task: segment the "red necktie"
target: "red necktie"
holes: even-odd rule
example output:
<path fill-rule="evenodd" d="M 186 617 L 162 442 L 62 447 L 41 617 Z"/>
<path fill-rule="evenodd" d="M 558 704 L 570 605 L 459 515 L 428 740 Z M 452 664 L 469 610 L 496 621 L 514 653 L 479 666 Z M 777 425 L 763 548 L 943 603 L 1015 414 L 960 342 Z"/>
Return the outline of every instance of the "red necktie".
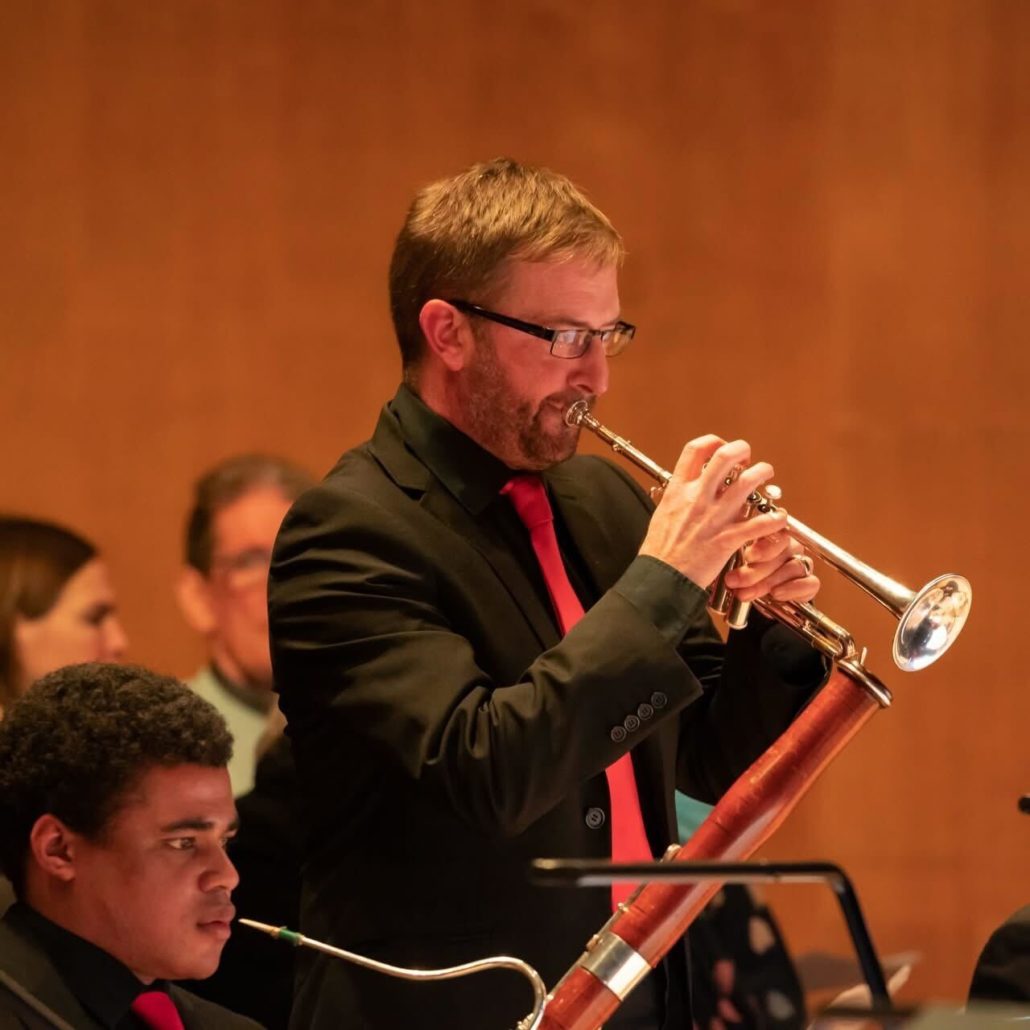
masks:
<path fill-rule="evenodd" d="M 554 527 L 552 511 L 543 482 L 538 475 L 519 475 L 512 478 L 502 489 L 501 493 L 507 495 L 529 532 L 531 541 L 563 633 L 567 632 L 584 614 L 583 607 L 570 582 L 560 553 Z M 613 860 L 618 862 L 649 861 L 653 858 L 647 839 L 641 814 L 631 758 L 628 752 L 606 769 L 611 802 L 611 832 Z M 613 908 L 628 897 L 634 889 L 633 884 L 617 883 L 612 886 Z"/>
<path fill-rule="evenodd" d="M 169 995 L 162 991 L 146 991 L 137 996 L 131 1007 L 131 1011 L 136 1015 L 148 1026 L 156 1030 L 184 1030 L 184 1025 L 178 1011 Z"/>

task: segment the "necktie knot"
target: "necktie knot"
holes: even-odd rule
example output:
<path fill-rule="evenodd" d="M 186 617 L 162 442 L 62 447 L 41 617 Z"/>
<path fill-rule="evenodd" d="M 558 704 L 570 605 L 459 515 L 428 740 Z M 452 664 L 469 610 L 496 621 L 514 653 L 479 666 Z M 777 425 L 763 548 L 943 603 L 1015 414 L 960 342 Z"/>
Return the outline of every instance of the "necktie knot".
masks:
<path fill-rule="evenodd" d="M 549 522 L 553 522 L 553 514 L 544 484 L 540 476 L 533 474 L 519 474 L 511 478 L 500 491 L 508 497 L 524 525 L 530 530 Z"/>
<path fill-rule="evenodd" d="M 183 1030 L 183 1023 L 173 1001 L 167 993 L 157 990 L 143 992 L 136 997 L 131 1006 L 131 1011 L 136 1015 L 148 1026 L 156 1030 Z"/>

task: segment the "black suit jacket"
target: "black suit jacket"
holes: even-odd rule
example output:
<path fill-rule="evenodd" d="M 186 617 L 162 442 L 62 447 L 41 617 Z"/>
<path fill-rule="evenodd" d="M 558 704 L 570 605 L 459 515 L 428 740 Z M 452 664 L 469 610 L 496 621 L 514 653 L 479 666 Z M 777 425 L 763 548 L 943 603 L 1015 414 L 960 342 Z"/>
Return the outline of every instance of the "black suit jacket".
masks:
<path fill-rule="evenodd" d="M 674 785 L 713 801 L 787 724 L 821 678 L 821 664 L 803 647 L 804 674 L 787 684 L 761 653 L 780 650 L 793 659 L 795 643 L 761 620 L 725 649 L 705 613 L 703 594 L 695 589 L 693 619 L 675 647 L 662 631 L 662 608 L 641 612 L 627 576 L 651 514 L 650 502 L 627 474 L 596 458 L 575 458 L 545 474 L 559 517 L 579 554 L 596 603 L 562 639 L 534 568 L 513 552 L 490 505 L 445 487 L 408 440 L 420 403 L 403 391 L 384 412 L 371 442 L 347 454 L 321 485 L 298 501 L 280 529 L 269 585 L 273 665 L 303 790 L 311 806 L 302 913 L 303 933 L 402 965 L 441 966 L 501 952 L 525 958 L 553 985 L 610 914 L 607 890 L 538 889 L 527 881 L 527 863 L 536 856 L 610 856 L 607 767 L 631 748 L 646 830 L 656 856 L 675 838 Z M 530 993 L 511 973 L 492 973 L 439 985 L 409 985 L 304 953 L 291 1024 L 296 1027 L 503 1027 L 512 1025 L 529 1010 Z M 681 955 L 667 976 L 669 1027 L 684 1025 L 686 972 Z M 650 576 L 682 578 L 655 562 Z"/>
<path fill-rule="evenodd" d="M 55 1022 L 44 1013 L 46 1009 L 75 1030 L 105 1030 L 82 1006 L 46 953 L 35 940 L 21 933 L 4 920 L 0 924 L 0 969 L 17 987 L 0 982 L 0 1030 L 53 1030 Z M 186 1030 L 259 1030 L 261 1025 L 171 985 L 170 993 L 182 1018 Z M 25 992 L 43 1005 L 44 1012 L 40 1012 L 23 999 Z"/>

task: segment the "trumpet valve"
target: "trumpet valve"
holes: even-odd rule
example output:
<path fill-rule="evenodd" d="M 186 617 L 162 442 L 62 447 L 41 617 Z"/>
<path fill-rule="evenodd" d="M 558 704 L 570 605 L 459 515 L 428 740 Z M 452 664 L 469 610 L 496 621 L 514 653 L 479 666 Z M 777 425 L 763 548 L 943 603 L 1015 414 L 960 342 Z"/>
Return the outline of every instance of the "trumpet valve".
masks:
<path fill-rule="evenodd" d="M 764 514 L 777 510 L 777 506 L 782 498 L 782 489 L 774 484 L 768 484 L 761 491 L 757 491 L 749 499 L 753 509 L 759 513 Z"/>
<path fill-rule="evenodd" d="M 734 565 L 735 554 L 726 564 L 710 588 L 708 607 L 711 612 L 724 618 L 727 616 L 733 603 L 733 595 L 725 583 L 725 575 Z"/>
<path fill-rule="evenodd" d="M 711 587 L 708 605 L 710 611 L 726 619 L 737 603 L 731 590 L 725 585 L 725 577 L 728 572 L 740 566 L 742 559 L 741 553 L 737 550 L 728 560 Z"/>
<path fill-rule="evenodd" d="M 751 606 L 751 602 L 738 601 L 735 597 L 730 604 L 728 612 L 725 613 L 727 626 L 732 629 L 742 629 L 746 627 L 748 622 Z"/>

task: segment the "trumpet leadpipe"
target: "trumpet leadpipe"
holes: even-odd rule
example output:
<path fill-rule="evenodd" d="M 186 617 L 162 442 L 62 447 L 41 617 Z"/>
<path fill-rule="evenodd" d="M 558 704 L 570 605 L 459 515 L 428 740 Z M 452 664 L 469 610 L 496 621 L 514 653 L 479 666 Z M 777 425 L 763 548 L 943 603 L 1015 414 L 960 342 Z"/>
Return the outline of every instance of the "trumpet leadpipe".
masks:
<path fill-rule="evenodd" d="M 673 474 L 651 459 L 626 439 L 614 433 L 591 414 L 587 400 L 580 400 L 573 403 L 566 412 L 565 419 L 566 423 L 572 426 L 579 426 L 590 430 L 607 444 L 617 453 L 623 455 L 634 464 L 657 481 L 662 487 L 667 486 Z"/>

